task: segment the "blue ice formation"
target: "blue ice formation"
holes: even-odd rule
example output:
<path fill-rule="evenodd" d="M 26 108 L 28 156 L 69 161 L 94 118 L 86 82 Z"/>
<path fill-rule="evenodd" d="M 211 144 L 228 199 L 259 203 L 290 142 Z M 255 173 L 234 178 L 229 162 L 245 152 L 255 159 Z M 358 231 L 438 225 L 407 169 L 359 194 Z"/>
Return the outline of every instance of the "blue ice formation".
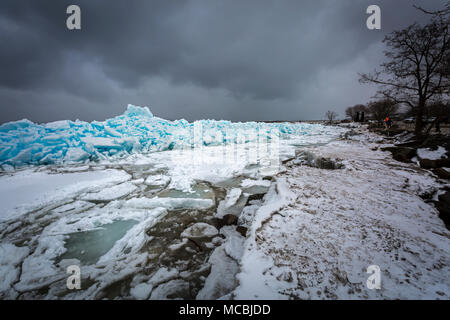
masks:
<path fill-rule="evenodd" d="M 320 125 L 284 123 L 278 123 L 264 124 L 255 122 L 235 123 L 227 121 L 203 120 L 191 123 L 185 120 L 170 121 L 153 116 L 148 107 L 141 107 L 129 105 L 126 112 L 119 116 L 102 122 L 96 121 L 91 122 L 63 120 L 44 124 L 37 124 L 27 120 L 11 122 L 0 125 L 0 165 L 7 165 L 15 167 L 24 165 L 57 164 L 68 162 L 83 162 L 111 157 L 120 157 L 139 152 L 143 153 L 167 150 L 184 147 L 191 147 L 196 134 L 194 128 L 201 128 L 201 140 L 204 145 L 215 145 L 225 143 L 235 143 L 238 135 L 249 136 L 244 142 L 250 141 L 253 137 L 245 134 L 251 130 L 257 132 L 257 136 L 266 135 L 268 139 L 275 134 L 282 139 L 288 138 L 292 135 L 324 134 L 326 127 Z"/>

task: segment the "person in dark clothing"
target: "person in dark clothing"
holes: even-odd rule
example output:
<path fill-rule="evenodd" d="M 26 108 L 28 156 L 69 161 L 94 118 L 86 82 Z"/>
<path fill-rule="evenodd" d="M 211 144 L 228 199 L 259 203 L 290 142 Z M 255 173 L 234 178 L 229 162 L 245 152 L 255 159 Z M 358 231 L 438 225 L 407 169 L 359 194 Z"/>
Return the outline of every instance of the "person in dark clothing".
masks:
<path fill-rule="evenodd" d="M 435 127 L 436 133 L 440 133 L 441 132 L 440 127 L 440 122 L 439 118 L 438 118 L 435 123 Z"/>
<path fill-rule="evenodd" d="M 387 117 L 386 117 L 384 121 L 386 129 L 390 129 L 392 125 L 392 121 L 391 118 Z"/>
<path fill-rule="evenodd" d="M 389 129 L 392 127 L 392 119 L 390 118 L 388 118 L 387 125 Z"/>

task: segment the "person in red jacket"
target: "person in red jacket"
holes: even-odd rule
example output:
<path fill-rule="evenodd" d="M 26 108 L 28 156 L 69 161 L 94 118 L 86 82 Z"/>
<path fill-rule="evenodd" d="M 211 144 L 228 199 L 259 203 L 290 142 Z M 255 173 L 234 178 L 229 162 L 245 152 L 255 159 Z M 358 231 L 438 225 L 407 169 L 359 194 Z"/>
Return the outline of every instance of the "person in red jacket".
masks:
<path fill-rule="evenodd" d="M 390 129 L 392 125 L 392 120 L 388 117 L 386 117 L 384 121 L 384 122 L 386 129 Z"/>

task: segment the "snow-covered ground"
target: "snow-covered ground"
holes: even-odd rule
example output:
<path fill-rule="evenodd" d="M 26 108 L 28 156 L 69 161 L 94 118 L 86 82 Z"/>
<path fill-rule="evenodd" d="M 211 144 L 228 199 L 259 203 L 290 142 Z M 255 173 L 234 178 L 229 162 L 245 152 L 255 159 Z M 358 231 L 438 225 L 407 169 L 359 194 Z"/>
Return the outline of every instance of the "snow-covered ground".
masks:
<path fill-rule="evenodd" d="M 337 141 L 324 146 L 307 148 L 314 156 L 334 159 L 344 165 L 343 169 L 328 170 L 301 165 L 298 159 L 286 164 L 286 171 L 277 175 L 275 182 L 264 199 L 264 204 L 256 210 L 240 264 L 239 283 L 232 296 L 237 299 L 450 299 L 450 234 L 433 206 L 424 202 L 419 195 L 436 191 L 440 185 L 432 175 L 414 165 L 395 162 L 389 153 L 372 150 L 380 138 L 365 132 L 346 141 Z M 381 289 L 368 289 L 366 282 L 371 274 L 366 273 L 370 265 L 378 265 L 381 270 Z"/>
<path fill-rule="evenodd" d="M 438 150 L 432 150 L 425 148 L 420 148 L 417 150 L 417 154 L 420 159 L 425 159 L 436 160 L 442 158 L 446 153 L 446 149 L 441 146 L 440 146 L 436 149 Z"/>

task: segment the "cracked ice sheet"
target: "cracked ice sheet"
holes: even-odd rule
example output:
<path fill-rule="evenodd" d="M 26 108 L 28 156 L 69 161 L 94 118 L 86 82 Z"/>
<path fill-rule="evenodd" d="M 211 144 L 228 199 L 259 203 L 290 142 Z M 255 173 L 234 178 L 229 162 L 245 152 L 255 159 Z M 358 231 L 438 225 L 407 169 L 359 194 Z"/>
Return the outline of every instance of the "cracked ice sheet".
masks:
<path fill-rule="evenodd" d="M 97 192 L 87 194 L 80 199 L 84 200 L 105 201 L 109 201 L 117 199 L 126 196 L 138 189 L 136 186 L 130 182 L 126 182 L 109 188 L 107 188 Z"/>
<path fill-rule="evenodd" d="M 165 208 L 170 210 L 183 209 L 206 209 L 211 208 L 214 204 L 213 200 L 209 199 L 182 198 L 160 198 L 156 196 L 156 197 L 150 199 L 145 197 L 141 198 L 134 198 L 127 201 L 124 205 L 125 208 L 148 209 L 157 208 Z"/>
<path fill-rule="evenodd" d="M 28 169 L 0 177 L 0 203 L 2 203 L 2 209 L 0 212 L 0 221 L 18 217 L 29 212 L 52 204 L 67 198 L 72 198 L 84 192 L 94 192 L 113 185 L 124 182 L 132 178 L 124 171 L 110 169 L 99 171 L 95 171 L 60 174 L 51 174 L 47 172 L 38 172 Z"/>
<path fill-rule="evenodd" d="M 128 158 L 115 162 L 124 165 L 131 163 L 135 165 L 152 165 L 160 167 L 164 164 L 164 168 L 168 171 L 165 175 L 151 175 L 147 178 L 146 182 L 153 184 L 154 180 L 161 181 L 161 185 L 169 181 L 168 189 L 175 189 L 186 192 L 192 192 L 191 187 L 195 181 L 207 181 L 215 184 L 242 175 L 252 178 L 256 178 L 261 175 L 271 175 L 276 173 L 281 169 L 280 162 L 280 158 L 291 157 L 295 155 L 295 149 L 288 140 L 281 140 L 278 150 L 271 153 L 262 151 L 259 153 L 252 151 L 258 149 L 257 145 L 252 143 L 239 145 L 210 146 L 202 148 L 174 150 L 148 154 L 132 155 Z M 335 136 L 326 136 L 327 142 Z M 100 164 L 109 164 L 109 161 L 101 161 Z M 324 137 L 315 137 L 318 139 Z"/>
<path fill-rule="evenodd" d="M 139 251 L 151 238 L 144 232 L 163 218 L 168 212 L 162 208 L 140 211 L 120 210 L 120 204 L 116 202 L 103 208 L 91 210 L 81 214 L 79 221 L 69 225 L 71 217 L 64 217 L 47 227 L 39 238 L 39 242 L 35 251 L 23 261 L 21 279 L 13 288 L 20 292 L 35 290 L 41 287 L 45 287 L 52 283 L 66 279 L 66 264 L 73 264 L 80 265 L 77 259 L 64 260 L 58 265 L 53 264 L 55 259 L 66 251 L 64 240 L 66 235 L 71 232 L 88 231 L 100 227 L 105 224 L 122 219 L 133 219 L 141 222 L 134 226 L 119 240 L 113 246 L 108 252 L 101 256 L 96 264 L 83 266 L 81 270 L 84 278 L 95 279 L 96 284 L 86 290 L 67 295 L 66 299 L 76 298 L 93 299 L 104 288 L 110 284 L 136 272 L 138 265 L 147 260 L 147 255 Z M 50 291 L 47 298 L 57 298 Z M 60 290 L 57 286 L 51 290 Z M 65 281 L 61 281 L 62 285 L 65 285 Z"/>
<path fill-rule="evenodd" d="M 244 146 L 223 146 L 219 147 L 215 146 L 198 149 L 189 150 L 175 150 L 152 154 L 136 156 L 134 163 L 138 165 L 149 164 L 159 164 L 163 163 L 166 165 L 171 181 L 167 188 L 171 189 L 175 189 L 187 192 L 191 192 L 191 187 L 195 180 L 201 180 L 216 183 L 238 175 L 244 171 L 248 161 L 245 157 L 245 151 L 237 152 L 238 156 L 232 159 L 227 157 L 235 153 L 235 148 L 244 149 Z"/>
<path fill-rule="evenodd" d="M 20 273 L 18 267 L 18 266 L 22 261 L 28 254 L 29 252 L 28 248 L 22 247 L 17 247 L 12 244 L 6 243 L 2 243 L 0 246 L 0 298 L 6 298 L 11 299 L 15 298 L 17 294 L 13 293 L 9 295 L 5 293 L 18 278 Z"/>
<path fill-rule="evenodd" d="M 236 287 L 237 283 L 235 275 L 239 272 L 239 264 L 238 264 L 243 252 L 243 246 L 245 238 L 238 233 L 233 226 L 224 226 L 219 232 L 226 237 L 226 240 L 219 246 L 215 249 L 209 258 L 208 262 L 211 266 L 211 271 L 206 280 L 203 288 L 199 292 L 196 299 L 200 300 L 217 299 L 230 299 L 230 295 L 228 293 Z"/>
<path fill-rule="evenodd" d="M 192 135 L 196 136 L 201 139 L 202 145 L 219 145 L 271 139 L 273 137 L 284 139 L 296 138 L 297 143 L 310 143 L 310 141 L 327 140 L 326 136 L 332 135 L 338 128 L 316 124 L 298 123 L 258 123 L 254 122 L 234 123 L 227 121 L 201 120 L 191 124 L 185 120 L 168 121 L 154 116 L 148 108 L 129 105 L 125 113 L 116 117 L 102 122 L 94 121 L 90 123 L 82 121 L 61 121 L 39 125 L 25 119 L 0 125 L 0 142 L 4 147 L 0 152 L 0 165 L 9 170 L 11 166 L 18 167 L 28 164 L 48 164 L 74 162 L 78 163 L 92 160 L 109 159 L 113 158 L 118 159 L 131 154 L 161 151 L 190 147 L 193 142 Z"/>
<path fill-rule="evenodd" d="M 346 167 L 340 170 L 325 170 L 303 166 L 293 166 L 285 173 L 278 175 L 276 187 L 272 187 L 266 196 L 264 205 L 257 211 L 246 242 L 239 277 L 240 286 L 234 291 L 235 298 L 242 299 L 450 299 L 450 234 L 438 216 L 436 209 L 422 200 L 417 194 L 440 186 L 431 175 L 412 164 L 405 164 L 394 161 L 389 153 L 369 150 L 373 145 L 367 141 L 376 141 L 376 137 L 365 134 L 357 136 L 352 142 L 343 141 L 331 143 L 325 147 L 314 147 L 309 150 L 316 155 L 342 159 Z M 374 264 L 381 267 L 381 290 L 370 290 L 366 287 L 367 267 Z"/>

